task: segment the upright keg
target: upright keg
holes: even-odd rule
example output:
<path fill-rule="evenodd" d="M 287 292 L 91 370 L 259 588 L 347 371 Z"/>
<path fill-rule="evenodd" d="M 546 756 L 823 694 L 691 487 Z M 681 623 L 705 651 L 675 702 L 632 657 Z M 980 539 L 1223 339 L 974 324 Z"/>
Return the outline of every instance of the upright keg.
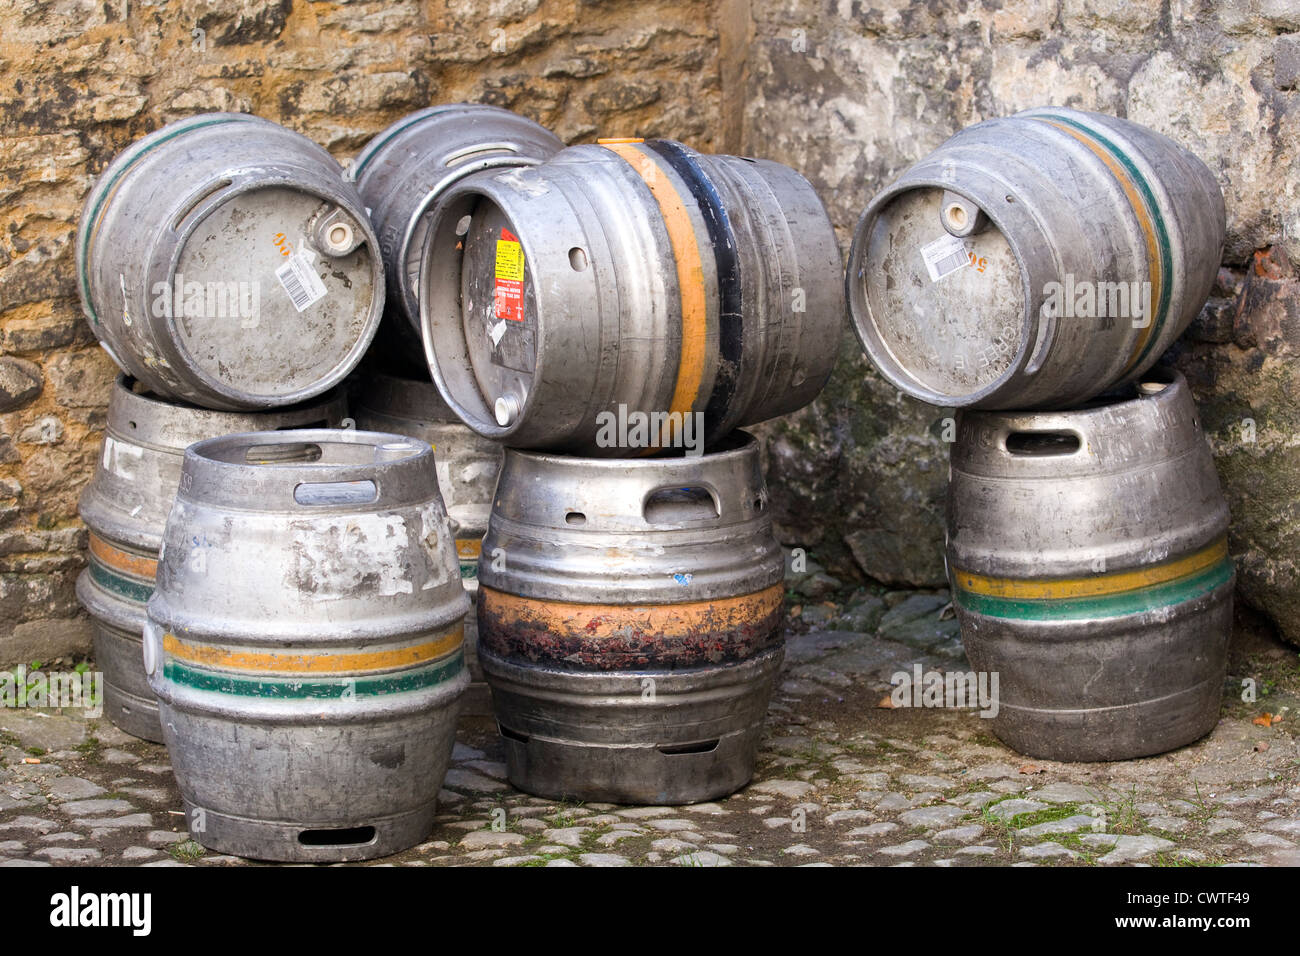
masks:
<path fill-rule="evenodd" d="M 507 450 L 481 561 L 478 600 L 480 654 L 505 746 L 508 778 L 519 789 L 549 798 L 659 804 L 693 803 L 732 793 L 752 777 L 765 712 L 783 657 L 783 560 L 773 533 L 755 440 L 741 431 L 723 440 L 712 454 L 615 461 Z"/>
<path fill-rule="evenodd" d="M 561 140 L 539 124 L 508 110 L 482 104 L 455 104 L 430 107 L 408 115 L 374 136 L 348 169 L 347 176 L 356 183 L 380 242 L 386 269 L 389 302 L 403 312 L 410 328 L 419 333 L 418 283 L 429 209 L 452 184 L 477 171 L 538 164 L 565 147 Z"/>
<path fill-rule="evenodd" d="M 855 232 L 846 278 L 850 313 L 865 351 L 883 375 L 906 393 L 935 405 L 999 409 L 1067 407 L 1140 377 L 1182 332 L 1204 304 L 1218 269 L 1225 228 L 1224 202 L 1215 178 L 1199 159 L 1170 140 L 1137 124 L 1101 114 L 1052 107 L 1031 110 L 965 128 L 873 198 Z"/>
<path fill-rule="evenodd" d="M 356 423 L 359 428 L 407 435 L 426 441 L 434 448 L 440 489 L 454 531 L 461 578 L 473 605 L 478 585 L 478 562 L 502 460 L 502 447 L 476 434 L 456 418 L 430 381 L 406 379 L 368 370 L 358 378 L 354 401 Z M 492 712 L 489 692 L 477 660 L 477 622 L 474 613 L 465 618 L 465 657 L 471 680 L 461 714 L 488 716 Z"/>
<path fill-rule="evenodd" d="M 421 841 L 431 829 L 437 795 L 450 757 L 459 702 L 468 680 L 463 667 L 462 624 L 469 605 L 460 581 L 449 522 L 438 492 L 433 452 L 425 442 L 402 436 L 352 430 L 305 430 L 238 434 L 200 442 L 187 448 L 176 502 L 167 523 L 155 592 L 149 603 L 143 657 L 193 838 L 210 848 L 253 858 L 287 861 L 355 860 L 390 854 Z"/>
<path fill-rule="evenodd" d="M 112 162 L 87 196 L 76 240 L 76 261 L 83 308 L 94 334 L 121 368 L 158 395 L 216 409 L 235 410 L 290 405 L 321 394 L 337 384 L 358 364 L 380 321 L 384 299 L 383 272 L 377 243 L 358 192 L 329 153 L 299 134 L 251 115 L 218 113 L 190 117 L 167 126 L 134 143 Z"/>
<path fill-rule="evenodd" d="M 811 184 L 786 166 L 762 160 L 698 153 L 676 142 L 634 140 L 570 147 L 540 166 L 477 173 L 452 186 L 433 210 L 424 249 L 420 291 L 424 345 L 434 379 L 453 410 L 480 434 L 508 445 L 602 456 L 625 456 L 657 447 L 680 448 L 714 440 L 735 428 L 796 410 L 814 399 L 830 376 L 844 319 L 839 249 L 829 219 Z"/>
<path fill-rule="evenodd" d="M 1180 374 L 1153 370 L 1125 397 L 1100 400 L 1081 410 L 1049 413 L 961 413 L 953 451 L 948 507 L 948 570 L 966 652 L 975 671 L 999 675 L 999 705 L 990 727 L 1001 740 L 1027 755 L 1058 760 L 1115 760 L 1160 753 L 1194 741 L 1209 732 L 1218 720 L 1231 622 L 1234 569 L 1227 550 L 1228 511 L 1187 385 Z"/>
<path fill-rule="evenodd" d="M 129 734 L 162 743 L 157 704 L 143 670 L 141 638 L 146 618 L 145 606 L 153 590 L 164 527 L 180 480 L 184 450 L 191 443 L 233 432 L 333 426 L 340 424 L 346 411 L 342 392 L 336 392 L 308 404 L 265 412 L 216 412 L 162 400 L 125 376 L 118 376 L 109 400 L 105 437 L 94 475 L 80 497 L 79 512 L 89 531 L 88 565 L 77 580 L 77 596 L 91 616 L 96 663 L 105 675 L 104 710 L 111 721 Z"/>

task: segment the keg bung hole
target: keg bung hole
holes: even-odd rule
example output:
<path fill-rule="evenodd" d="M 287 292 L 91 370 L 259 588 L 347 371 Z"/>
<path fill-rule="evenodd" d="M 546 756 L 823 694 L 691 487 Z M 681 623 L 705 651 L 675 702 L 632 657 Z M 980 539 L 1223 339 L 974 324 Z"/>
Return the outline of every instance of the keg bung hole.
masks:
<path fill-rule="evenodd" d="M 719 509 L 711 491 L 702 487 L 671 487 L 657 489 L 646 499 L 643 509 L 645 521 L 655 524 L 672 524 L 689 521 L 712 520 L 719 518 Z"/>
<path fill-rule="evenodd" d="M 245 453 L 246 463 L 255 465 L 268 464 L 303 463 L 319 461 L 323 455 L 319 445 L 312 443 L 291 443 L 256 445 L 248 447 Z"/>
<path fill-rule="evenodd" d="M 588 264 L 588 258 L 585 250 L 579 247 L 574 247 L 569 250 L 568 256 L 571 267 L 574 271 L 581 272 L 587 268 Z"/>
<path fill-rule="evenodd" d="M 679 755 L 711 753 L 716 750 L 720 742 L 720 738 L 715 739 L 679 745 L 661 745 L 656 748 L 660 753 L 668 756 Z"/>
<path fill-rule="evenodd" d="M 455 234 L 462 237 L 467 234 L 472 222 L 472 216 L 465 214 L 458 222 L 455 230 Z"/>
<path fill-rule="evenodd" d="M 357 846 L 373 843 L 378 835 L 374 825 L 348 828 L 326 829 L 316 829 L 300 831 L 297 841 L 304 846 L 317 846 L 324 847 Z"/>
<path fill-rule="evenodd" d="M 587 520 L 584 513 L 574 511 L 566 512 L 565 518 L 566 524 L 573 526 L 584 526 Z"/>
<path fill-rule="evenodd" d="M 968 217 L 966 210 L 958 205 L 954 204 L 947 207 L 945 211 L 945 215 L 948 222 L 951 227 L 958 230 L 962 229 L 967 225 Z"/>
<path fill-rule="evenodd" d="M 351 227 L 344 223 L 336 223 L 327 230 L 327 242 L 331 249 L 336 251 L 349 249 L 352 244 L 353 235 Z"/>
<path fill-rule="evenodd" d="M 301 483 L 294 488 L 294 500 L 299 504 L 309 506 L 346 505 L 371 503 L 377 500 L 378 490 L 376 483 L 371 480 Z"/>
<path fill-rule="evenodd" d="M 1081 446 L 1080 436 L 1072 432 L 1014 432 L 1007 436 L 1005 442 L 1006 451 L 1014 456 L 1039 457 L 1069 455 L 1077 452 Z"/>

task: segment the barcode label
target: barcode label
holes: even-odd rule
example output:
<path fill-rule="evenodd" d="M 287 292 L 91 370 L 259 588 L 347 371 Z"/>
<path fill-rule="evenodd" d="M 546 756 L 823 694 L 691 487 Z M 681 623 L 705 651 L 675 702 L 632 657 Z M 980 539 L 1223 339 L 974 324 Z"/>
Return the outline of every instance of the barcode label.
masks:
<path fill-rule="evenodd" d="M 957 270 L 970 265 L 970 256 L 963 240 L 952 235 L 945 235 L 940 238 L 922 247 L 921 252 L 928 273 L 932 282 L 937 281 Z"/>
<path fill-rule="evenodd" d="M 326 288 L 316 273 L 311 262 L 298 254 L 294 254 L 275 273 L 277 278 L 289 296 L 296 310 L 301 312 L 327 295 Z"/>

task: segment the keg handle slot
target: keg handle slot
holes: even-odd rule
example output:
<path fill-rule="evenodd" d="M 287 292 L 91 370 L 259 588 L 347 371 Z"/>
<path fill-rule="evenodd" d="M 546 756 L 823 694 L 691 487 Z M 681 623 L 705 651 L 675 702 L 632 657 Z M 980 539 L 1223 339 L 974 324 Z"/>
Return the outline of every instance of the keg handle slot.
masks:
<path fill-rule="evenodd" d="M 720 737 L 710 740 L 678 745 L 660 745 L 656 748 L 659 753 L 667 756 L 701 754 L 711 753 L 716 750 L 720 742 Z"/>
<path fill-rule="evenodd" d="M 302 830 L 298 835 L 298 843 L 303 846 L 324 847 L 364 846 L 373 843 L 377 837 L 377 829 L 373 826 L 360 826 L 347 828 Z"/>
<path fill-rule="evenodd" d="M 173 233 L 181 233 L 182 225 L 207 199 L 231 186 L 234 181 L 230 179 L 225 179 L 202 189 L 188 202 L 182 208 L 174 220 L 171 228 Z"/>
<path fill-rule="evenodd" d="M 308 506 L 348 505 L 372 503 L 378 499 L 378 486 L 371 480 L 299 483 L 294 489 L 294 499 L 297 504 Z"/>
<path fill-rule="evenodd" d="M 515 154 L 519 153 L 519 147 L 515 144 L 507 142 L 486 143 L 478 143 L 450 153 L 443 159 L 442 165 L 447 168 L 452 168 L 480 155 L 505 152 Z"/>
<path fill-rule="evenodd" d="M 685 522 L 719 519 L 720 509 L 716 495 L 711 489 L 700 486 L 664 486 L 652 490 L 643 503 L 643 517 L 650 524 L 675 524 Z"/>
<path fill-rule="evenodd" d="M 1004 437 L 1003 443 L 1005 451 L 1011 455 L 1021 457 L 1042 457 L 1071 455 L 1077 453 L 1082 446 L 1082 436 L 1076 432 L 1068 430 L 1036 431 L 1022 431 L 1009 431 Z"/>
<path fill-rule="evenodd" d="M 323 454 L 321 447 L 316 443 L 288 442 L 282 443 L 253 445 L 246 449 L 244 455 L 246 463 L 255 465 L 266 464 L 309 463 L 319 461 Z"/>

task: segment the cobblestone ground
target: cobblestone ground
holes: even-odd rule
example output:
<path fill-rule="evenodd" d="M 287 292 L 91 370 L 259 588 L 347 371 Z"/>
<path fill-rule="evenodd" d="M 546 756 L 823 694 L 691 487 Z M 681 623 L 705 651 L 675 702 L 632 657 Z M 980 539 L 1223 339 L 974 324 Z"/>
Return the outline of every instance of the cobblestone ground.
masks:
<path fill-rule="evenodd" d="M 1208 738 L 1171 754 L 1119 764 L 1067 764 L 1029 760 L 997 743 L 974 711 L 880 707 L 893 674 L 916 665 L 950 671 L 966 665 L 943 594 L 893 593 L 840 606 L 807 604 L 795 615 L 782 682 L 771 706 L 756 778 L 729 799 L 686 807 L 637 807 L 559 803 L 523 795 L 509 787 L 494 726 L 486 717 L 463 720 L 435 831 L 423 845 L 377 863 L 404 866 L 1014 865 L 1018 866 L 1300 864 L 1300 675 L 1295 652 L 1262 643 L 1236 653 L 1219 726 Z M 52 712 L 0 710 L 0 865 L 257 865 L 207 851 L 188 840 L 165 748 L 129 738 L 106 721 Z M 1242 676 L 1252 676 L 1266 695 L 1249 704 L 1238 700 Z M 1267 710 L 1284 718 L 1267 728 L 1254 720 Z M 492 828 L 497 808 L 505 808 L 504 827 Z"/>

